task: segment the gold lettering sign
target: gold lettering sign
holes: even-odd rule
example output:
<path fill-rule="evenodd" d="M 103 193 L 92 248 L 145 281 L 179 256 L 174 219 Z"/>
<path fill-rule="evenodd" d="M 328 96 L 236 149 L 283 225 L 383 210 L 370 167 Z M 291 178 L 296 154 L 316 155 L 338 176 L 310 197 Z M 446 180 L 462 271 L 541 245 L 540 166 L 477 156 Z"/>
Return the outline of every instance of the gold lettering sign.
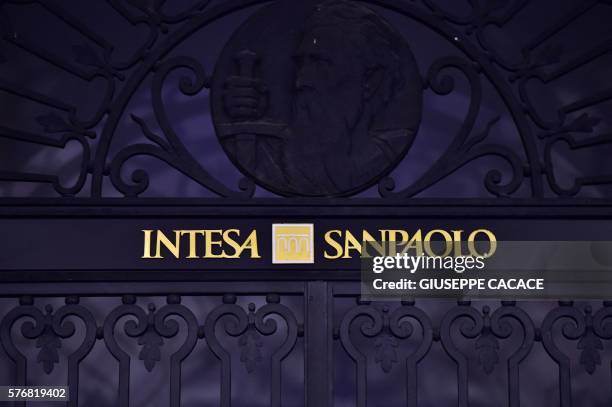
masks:
<path fill-rule="evenodd" d="M 226 230 L 175 230 L 170 233 L 165 233 L 160 230 L 142 230 L 144 237 L 143 259 L 162 259 L 168 257 L 194 259 L 234 259 L 242 257 L 243 253 L 247 253 L 249 258 L 256 259 L 260 258 L 256 230 L 252 230 L 246 238 L 241 238 L 241 231 L 237 229 L 230 229 Z"/>

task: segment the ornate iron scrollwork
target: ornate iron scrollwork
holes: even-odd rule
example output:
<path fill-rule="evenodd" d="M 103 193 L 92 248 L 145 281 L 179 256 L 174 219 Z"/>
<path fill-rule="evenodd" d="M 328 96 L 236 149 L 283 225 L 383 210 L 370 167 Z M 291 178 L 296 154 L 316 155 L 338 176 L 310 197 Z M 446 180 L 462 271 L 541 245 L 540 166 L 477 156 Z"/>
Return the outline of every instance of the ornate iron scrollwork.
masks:
<path fill-rule="evenodd" d="M 185 95 L 192 95 L 196 94 L 209 85 L 210 80 L 201 64 L 193 58 L 183 57 L 177 57 L 161 63 L 156 69 L 153 79 L 151 91 L 155 116 L 160 126 L 164 131 L 164 137 L 157 136 L 150 130 L 145 122 L 137 116 L 132 115 L 133 120 L 138 123 L 145 137 L 155 144 L 135 144 L 124 149 L 117 154 L 110 165 L 110 173 L 114 186 L 127 196 L 137 196 L 148 188 L 149 178 L 145 170 L 135 170 L 131 178 L 135 185 L 129 185 L 121 179 L 121 170 L 125 162 L 134 156 L 141 155 L 153 156 L 165 162 L 214 192 L 222 196 L 231 196 L 235 197 L 252 195 L 254 191 L 254 185 L 245 179 L 240 185 L 242 192 L 238 193 L 228 189 L 220 182 L 212 177 L 195 159 L 181 141 L 173 129 L 166 112 L 162 98 L 162 88 L 165 80 L 172 71 L 184 67 L 194 74 L 193 80 L 186 76 L 181 77 L 179 88 Z"/>
<path fill-rule="evenodd" d="M 16 371 L 16 384 L 24 386 L 27 382 L 27 359 L 16 346 L 11 334 L 12 327 L 20 320 L 26 318 L 30 319 L 21 325 L 21 333 L 25 339 L 36 340 L 36 347 L 40 349 L 35 360 L 40 363 L 47 376 L 53 372 L 55 364 L 61 361 L 57 350 L 62 347 L 62 340 L 74 336 L 76 332 L 76 326 L 67 318 L 76 317 L 85 325 L 84 336 L 78 348 L 67 356 L 68 372 L 67 384 L 71 389 L 69 406 L 78 406 L 79 363 L 89 354 L 96 340 L 96 324 L 92 313 L 86 308 L 80 305 L 77 297 L 67 297 L 65 306 L 59 308 L 55 313 L 52 305 L 46 305 L 44 315 L 33 303 L 33 299 L 29 297 L 21 300 L 21 305 L 11 311 L 5 316 L 0 324 L 0 342 L 11 360 L 15 363 Z"/>
<path fill-rule="evenodd" d="M 476 65 L 461 58 L 453 57 L 446 57 L 437 61 L 430 67 L 427 82 L 432 91 L 439 95 L 449 95 L 455 87 L 455 80 L 450 76 L 441 76 L 443 70 L 454 68 L 463 73 L 468 80 L 471 92 L 469 108 L 461 128 L 439 160 L 420 178 L 410 186 L 401 191 L 393 192 L 396 183 L 390 178 L 384 179 L 379 185 L 379 190 L 382 196 L 389 196 L 412 197 L 450 175 L 463 166 L 479 158 L 490 155 L 500 157 L 509 163 L 512 170 L 512 176 L 509 182 L 503 186 L 501 170 L 490 170 L 487 174 L 485 180 L 485 186 L 488 191 L 496 196 L 509 196 L 519 188 L 523 181 L 525 165 L 516 152 L 509 148 L 498 144 L 483 144 L 499 117 L 492 119 L 484 129 L 474 135 L 474 128 L 481 109 L 482 97 L 482 87 L 479 75 L 479 69 Z"/>
<path fill-rule="evenodd" d="M 261 337 L 274 335 L 277 331 L 277 322 L 269 316 L 278 315 L 286 323 L 286 330 L 285 339 L 280 347 L 272 353 L 270 360 L 271 372 L 271 406 L 280 407 L 281 403 L 281 364 L 295 345 L 298 333 L 298 324 L 292 312 L 285 306 L 280 303 L 280 297 L 275 294 L 268 295 L 266 299 L 267 304 L 256 311 L 256 306 L 252 302 L 248 306 L 248 313 L 240 306 L 236 304 L 237 296 L 228 294 L 223 297 L 224 304 L 214 309 L 208 316 L 203 328 L 204 335 L 212 351 L 221 362 L 221 405 L 227 407 L 231 406 L 231 356 L 221 343 L 217 335 L 216 326 L 224 320 L 223 327 L 226 334 L 239 339 L 239 345 L 241 349 L 241 361 L 244 365 L 248 373 L 253 373 L 259 364 L 264 360 L 260 349 L 263 345 Z"/>
<path fill-rule="evenodd" d="M 486 374 L 491 374 L 500 362 L 500 340 L 508 339 L 516 332 L 511 322 L 517 322 L 523 333 L 521 344 L 509 357 L 507 361 L 509 405 L 513 407 L 520 405 L 519 365 L 531 351 L 535 340 L 535 329 L 529 316 L 513 302 L 502 302 L 502 306 L 492 314 L 489 306 L 484 306 L 481 314 L 467 302 L 460 302 L 459 305 L 446 314 L 441 324 L 440 331 L 441 342 L 447 352 L 457 364 L 458 380 L 459 406 L 469 406 L 468 390 L 469 372 L 467 356 L 461 352 L 455 344 L 456 339 L 453 338 L 453 324 L 460 326 L 458 331 L 463 338 L 475 340 L 474 349 L 476 351 L 478 363 Z M 464 323 L 459 323 L 462 319 Z"/>
<path fill-rule="evenodd" d="M 254 302 L 241 307 L 235 294 L 225 294 L 220 305 L 216 305 L 199 321 L 190 308 L 182 304 L 179 295 L 167 295 L 165 305 L 141 307 L 135 296 L 127 295 L 122 298 L 122 304 L 103 313 L 79 302 L 77 297 L 66 297 L 66 304 L 55 310 L 49 304 L 41 310 L 31 297 L 25 297 L 0 321 L 0 344 L 14 365 L 15 385 L 31 385 L 28 369 L 38 364 L 45 374 L 55 372 L 56 363 L 67 363 L 67 382 L 71 389 L 78 389 L 78 381 L 84 375 L 80 365 L 90 355 L 96 340 L 103 341 L 111 355 L 118 361 L 118 405 L 129 406 L 130 362 L 139 360 L 152 370 L 163 360 L 161 352 L 171 338 L 182 338 L 178 347 L 169 357 L 170 406 L 179 406 L 182 386 L 181 367 L 186 359 L 201 356 L 193 351 L 200 339 L 221 362 L 219 388 L 223 407 L 231 405 L 231 384 L 238 378 L 249 380 L 253 375 L 231 375 L 232 357 L 240 358 L 246 371 L 260 368 L 265 363 L 270 365 L 271 405 L 281 406 L 281 363 L 296 349 L 297 337 L 312 328 L 298 323 L 293 309 L 282 303 L 278 294 L 266 294 L 264 304 L 258 308 Z M 368 406 L 368 361 L 386 376 L 405 368 L 405 385 L 396 390 L 406 393 L 406 406 L 417 406 L 417 393 L 424 390 L 417 386 L 418 366 L 427 358 L 439 358 L 442 350 L 457 366 L 459 406 L 469 406 L 468 388 L 473 365 L 489 374 L 505 365 L 509 406 L 520 406 L 519 372 L 533 367 L 524 361 L 534 353 L 535 345 L 540 343 L 559 368 L 560 406 L 571 406 L 573 381 L 570 365 L 579 364 L 591 375 L 610 357 L 603 345 L 612 339 L 612 303 L 606 302 L 596 310 L 593 303 L 581 307 L 571 302 L 561 302 L 538 321 L 515 302 L 503 302 L 495 310 L 488 305 L 479 310 L 469 302 L 461 302 L 454 307 L 427 312 L 412 301 L 405 301 L 398 305 L 358 302 L 335 316 L 337 328 L 327 331 L 330 342 L 335 339 L 355 364 L 356 381 L 354 388 L 358 406 Z M 57 353 L 67 339 L 76 337 L 76 323 L 84 324 L 81 336 L 68 355 Z M 122 350 L 118 336 L 136 340 L 141 346 Z M 225 336 L 234 339 L 238 348 L 249 352 L 230 353 Z M 78 392 L 72 390 L 69 405 L 78 406 Z M 24 351 L 28 345 L 37 352 L 30 361 Z M 574 344 L 576 350 L 569 353 L 563 341 Z M 275 349 L 267 347 L 273 336 L 277 337 Z"/>
<path fill-rule="evenodd" d="M 541 329 L 541 338 L 545 349 L 559 367 L 559 387 L 562 406 L 570 406 L 572 401 L 571 358 L 561 350 L 559 343 L 561 338 L 570 341 L 577 341 L 576 348 L 580 353 L 579 362 L 588 374 L 592 375 L 602 362 L 601 355 L 603 348 L 602 340 L 608 340 L 612 337 L 609 323 L 610 311 L 610 304 L 608 303 L 593 315 L 592 307 L 588 305 L 581 309 L 577 307 L 570 301 L 561 301 L 558 307 L 551 311 L 543 321 Z M 561 335 L 555 335 L 554 329 L 557 324 L 561 327 Z"/>
<path fill-rule="evenodd" d="M 430 317 L 412 302 L 403 302 L 402 306 L 393 311 L 386 305 L 379 309 L 367 303 L 360 302 L 343 315 L 339 327 L 338 335 L 343 348 L 356 364 L 356 378 L 357 406 L 367 406 L 367 348 L 358 349 L 354 342 L 357 332 L 367 338 L 376 338 L 372 343 L 374 360 L 379 363 L 384 372 L 389 372 L 399 360 L 398 353 L 406 351 L 405 346 L 399 344 L 398 340 L 410 338 L 414 335 L 413 320 L 420 325 L 422 336 L 416 348 L 406 359 L 407 375 L 407 406 L 417 406 L 417 364 L 431 352 L 433 342 L 440 342 L 446 353 L 457 365 L 458 390 L 458 406 L 469 406 L 468 392 L 470 365 L 473 359 L 486 374 L 490 374 L 502 363 L 506 364 L 509 406 L 520 406 L 519 366 L 531 353 L 536 342 L 542 339 L 531 317 L 514 302 L 505 301 L 493 312 L 489 306 L 484 306 L 481 313 L 468 302 L 462 302 L 445 312 L 439 321 L 430 321 Z M 601 338 L 607 337 L 609 312 L 606 306 L 593 319 L 594 332 Z M 473 345 L 471 354 L 466 353 L 466 347 L 457 345 L 460 339 L 466 339 Z M 556 318 L 554 310 L 543 322 L 542 329 L 547 326 L 549 318 Z M 506 348 L 512 343 L 517 343 L 515 350 Z M 505 357 L 501 359 L 502 350 Z"/>
<path fill-rule="evenodd" d="M 270 363 L 271 385 L 271 406 L 281 406 L 281 364 L 295 347 L 300 328 L 292 310 L 280 303 L 281 297 L 276 294 L 267 294 L 265 304 L 257 310 L 254 304 L 249 304 L 248 313 L 236 303 L 237 296 L 228 294 L 223 297 L 223 304 L 214 308 L 200 325 L 193 312 L 181 303 L 181 297 L 177 295 L 168 295 L 164 306 L 158 309 L 152 301 L 145 309 L 137 304 L 137 297 L 130 295 L 123 296 L 121 305 L 109 311 L 104 320 L 97 323 L 92 313 L 87 307 L 80 305 L 78 297 L 66 297 L 66 305 L 54 312 L 52 305 L 45 306 L 44 312 L 35 306 L 32 297 L 21 298 L 20 304 L 5 315 L 0 324 L 0 343 L 15 366 L 15 385 L 28 385 L 28 359 L 19 349 L 24 340 L 14 340 L 13 327 L 22 320 L 20 332 L 24 339 L 35 342 L 33 346 L 39 349 L 36 360 L 47 375 L 53 372 L 55 365 L 63 362 L 58 351 L 62 346 L 62 340 L 75 336 L 76 326 L 69 318 L 74 317 L 84 323 L 83 338 L 77 348 L 67 356 L 68 385 L 71 390 L 69 406 L 78 406 L 78 395 L 79 365 L 90 353 L 97 339 L 103 340 L 109 352 L 118 362 L 118 406 L 130 406 L 130 367 L 132 359 L 139 359 L 150 373 L 162 360 L 162 351 L 166 341 L 179 336 L 183 339 L 178 348 L 169 355 L 170 405 L 174 407 L 180 406 L 182 381 L 181 376 L 182 363 L 192 354 L 198 340 L 204 339 L 211 350 L 222 362 L 221 373 L 222 381 L 220 385 L 222 405 L 227 406 L 231 405 L 231 396 L 229 392 L 231 356 L 218 339 L 217 325 L 222 322 L 225 332 L 239 340 L 239 346 L 248 350 L 242 354 L 241 360 L 250 374 L 261 363 Z M 281 318 L 285 325 L 282 329 L 284 337 L 279 346 L 268 354 L 259 351 L 261 338 L 273 336 L 281 331 L 275 317 Z M 135 354 L 121 347 L 118 336 L 137 339 L 138 350 Z M 124 320 L 121 330 L 118 324 Z"/>
<path fill-rule="evenodd" d="M 103 336 L 108 349 L 118 362 L 120 366 L 119 387 L 119 402 L 121 406 L 129 406 L 129 390 L 130 386 L 129 377 L 130 356 L 117 344 L 115 328 L 120 319 L 129 316 L 136 318 L 127 321 L 124 325 L 125 334 L 130 337 L 137 338 L 141 349 L 138 356 L 149 372 L 153 370 L 157 362 L 161 361 L 161 348 L 164 343 L 164 338 L 174 338 L 179 332 L 179 324 L 168 317 L 175 316 L 180 317 L 185 323 L 187 327 L 187 335 L 179 349 L 170 356 L 171 381 L 170 386 L 170 402 L 172 406 L 180 406 L 180 380 L 181 363 L 192 352 L 198 338 L 198 325 L 194 315 L 187 307 L 180 305 L 180 297 L 172 295 L 167 298 L 167 304 L 157 311 L 155 304 L 151 303 L 147 307 L 148 313 L 136 304 L 136 297 L 126 295 L 123 299 L 123 304 L 111 312 L 104 323 Z"/>
<path fill-rule="evenodd" d="M 428 316 L 411 302 L 403 302 L 402 306 L 392 311 L 388 305 L 384 305 L 380 310 L 369 304 L 358 301 L 358 306 L 347 312 L 342 319 L 339 329 L 339 337 L 342 345 L 351 358 L 356 363 L 357 375 L 357 406 L 362 407 L 367 406 L 367 355 L 357 348 L 352 338 L 353 327 L 357 327 L 359 333 L 368 338 L 374 338 L 375 354 L 375 360 L 385 373 L 389 373 L 399 361 L 398 353 L 400 345 L 397 341 L 412 337 L 414 333 L 413 321 L 419 325 L 421 330 L 421 339 L 416 348 L 405 357 L 405 364 L 407 381 L 406 388 L 407 406 L 417 406 L 417 365 L 428 352 L 433 340 L 433 328 Z"/>
<path fill-rule="evenodd" d="M 51 184 L 58 195 L 69 197 L 102 197 L 119 193 L 130 198 L 148 192 L 150 176 L 145 168 L 135 170 L 124 180 L 123 165 L 136 156 L 148 156 L 168 165 L 216 196 L 231 198 L 247 198 L 256 194 L 254 181 L 264 177 L 253 166 L 236 155 L 233 161 L 247 174 L 237 188 L 212 175 L 211 166 L 194 155 L 193 150 L 174 129 L 165 111 L 162 88 L 168 74 L 178 69 L 188 69 L 192 79 L 182 78 L 178 88 L 185 95 L 204 94 L 213 84 L 197 57 L 188 50 L 177 56 L 168 56 L 171 51 L 189 42 L 192 35 L 234 12 L 268 2 L 261 0 L 246 0 L 214 4 L 209 1 L 195 1 L 169 14 L 164 8 L 164 2 L 107 1 L 109 8 L 132 28 L 145 28 L 146 35 L 138 41 L 132 54 L 119 61 L 114 44 L 102 33 L 95 32 L 61 5 L 37 1 L 27 3 L 44 11 L 48 19 L 64 25 L 77 34 L 68 54 L 46 49 L 31 38 L 20 35 L 20 28 L 12 22 L 10 7 L 27 7 L 22 1 L 10 0 L 0 6 L 2 25 L 1 61 L 8 67 L 13 61 L 8 48 L 17 49 L 87 85 L 100 82 L 104 88 L 92 113 L 84 118 L 77 104 L 66 102 L 62 95 L 49 95 L 0 78 L 0 90 L 28 103 L 47 107 L 36 119 L 44 136 L 15 125 L 1 125 L 0 137 L 45 148 L 62 149 L 72 140 L 82 145 L 81 164 L 72 186 L 61 183 L 59 175 L 28 171 L 20 161 L 18 168 L 0 171 L 0 179 L 6 181 Z M 439 158 L 428 163 L 417 179 L 406 183 L 403 167 L 392 173 L 388 171 L 370 171 L 382 197 L 409 198 L 420 196 L 467 165 L 498 165 L 482 158 L 495 158 L 503 163 L 501 168 L 485 168 L 484 193 L 500 197 L 582 196 L 589 187 L 607 186 L 612 178 L 608 173 L 576 174 L 574 185 L 569 187 L 559 180 L 551 155 L 552 145 L 565 141 L 574 150 L 609 144 L 605 133 L 579 140 L 574 134 L 593 134 L 606 121 L 597 108 L 612 99 L 612 90 L 604 89 L 595 94 L 581 95 L 559 107 L 555 119 L 548 118 L 533 100 L 531 87 L 536 82 L 550 88 L 570 74 L 599 63 L 611 49 L 609 37 L 566 60 L 567 50 L 560 46 L 558 37 L 565 26 L 575 23 L 608 3 L 593 0 L 581 3 L 528 38 L 517 58 L 509 58 L 501 52 L 490 31 L 504 29 L 527 10 L 528 2 L 521 0 L 502 2 L 469 2 L 470 12 L 458 16 L 436 1 L 400 2 L 385 0 L 368 0 L 349 6 L 374 15 L 392 12 L 426 26 L 434 36 L 439 34 L 461 54 L 454 56 L 437 55 L 427 75 L 427 88 L 437 96 L 451 95 L 455 89 L 451 71 L 458 71 L 467 78 L 469 86 L 468 112 Z M 278 178 L 261 182 L 264 187 L 281 194 L 302 196 L 357 195 L 362 188 L 337 188 L 340 184 L 353 185 L 344 165 L 332 166 L 337 175 L 327 187 L 317 181 L 317 188 L 305 185 L 308 173 L 286 188 L 275 188 Z M 230 132 L 251 145 L 249 134 L 287 133 L 270 120 L 260 118 L 249 127 L 240 119 Z M 151 89 L 151 107 L 156 123 L 150 123 L 131 110 L 128 103 L 143 91 L 150 79 L 153 83 Z M 124 116 L 133 117 L 146 141 L 141 143 L 119 137 L 119 125 Z M 482 117 L 483 89 L 502 100 L 503 109 L 490 117 Z M 315 1 L 302 6 L 301 19 L 291 26 L 311 21 L 309 11 L 317 10 Z M 275 64 L 280 76 L 295 68 L 278 59 L 264 62 L 268 68 Z M 282 0 L 252 16 L 251 21 L 263 21 Z M 348 3 L 337 0 L 328 16 L 338 18 Z M 282 174 L 290 178 L 305 171 L 296 164 Z M 418 72 L 409 78 L 410 86 L 418 89 Z M 217 72 L 220 77 L 229 76 L 229 64 Z M 313 154 L 325 155 L 323 143 L 315 147 Z M 515 131 L 508 131 L 507 118 L 511 118 Z M 503 131 L 504 141 L 489 134 Z M 254 59 L 248 65 L 257 70 L 258 62 Z M 222 133 L 226 130 L 223 123 L 216 129 Z M 151 129 L 158 126 L 163 134 L 157 134 Z M 379 24 L 390 26 L 381 16 Z M 369 36 L 365 41 L 374 41 L 377 36 Z M 415 122 L 407 126 L 416 132 Z M 433 107 L 426 103 L 423 112 Z M 272 86 L 270 98 L 276 97 Z M 285 164 L 273 159 L 281 168 Z M 91 192 L 84 190 L 90 182 Z"/>

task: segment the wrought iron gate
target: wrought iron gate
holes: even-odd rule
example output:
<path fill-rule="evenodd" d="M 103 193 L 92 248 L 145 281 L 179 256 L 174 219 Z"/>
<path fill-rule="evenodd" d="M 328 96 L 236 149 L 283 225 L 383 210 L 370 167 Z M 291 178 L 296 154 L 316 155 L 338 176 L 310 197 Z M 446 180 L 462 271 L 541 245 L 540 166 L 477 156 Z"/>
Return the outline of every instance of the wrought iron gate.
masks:
<path fill-rule="evenodd" d="M 545 1 L 339 0 L 324 1 L 200 0 L 173 2 L 154 0 L 62 1 L 0 0 L 0 221 L 2 248 L 0 254 L 0 384 L 70 384 L 72 405 L 371 406 L 486 405 L 605 406 L 612 400 L 612 302 L 562 301 L 550 303 L 414 301 L 371 303 L 359 299 L 358 271 L 352 263 L 277 266 L 265 261 L 254 263 L 145 263 L 134 257 L 133 232 L 152 225 L 217 225 L 267 228 L 274 222 L 313 222 L 316 228 L 439 226 L 470 227 L 484 223 L 496 227 L 499 238 L 562 239 L 605 239 L 610 231 L 609 107 L 612 94 L 608 78 L 612 41 L 608 26 L 612 5 L 608 0 Z M 107 242 L 125 239 L 109 253 Z M 321 134 L 305 141 L 303 134 Z"/>

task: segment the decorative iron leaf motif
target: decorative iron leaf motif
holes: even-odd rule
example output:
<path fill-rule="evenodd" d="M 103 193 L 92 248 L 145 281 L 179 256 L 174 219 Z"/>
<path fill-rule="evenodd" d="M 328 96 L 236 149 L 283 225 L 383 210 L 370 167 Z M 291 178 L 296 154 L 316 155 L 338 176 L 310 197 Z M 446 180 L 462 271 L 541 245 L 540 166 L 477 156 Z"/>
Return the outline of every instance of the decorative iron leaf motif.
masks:
<path fill-rule="evenodd" d="M 478 359 L 479 363 L 483 368 L 486 374 L 491 374 L 495 368 L 495 366 L 499 361 L 498 351 L 499 349 L 499 343 L 497 338 L 492 334 L 490 330 L 485 328 L 482 334 L 476 342 L 475 346 L 478 353 Z"/>
<path fill-rule="evenodd" d="M 36 119 L 37 123 L 43 127 L 46 132 L 50 133 L 54 133 L 70 131 L 72 127 L 71 125 L 57 114 L 55 113 L 48 113 L 50 114 L 39 116 Z"/>
<path fill-rule="evenodd" d="M 61 347 L 61 340 L 53 331 L 50 325 L 46 325 L 43 334 L 36 340 L 36 347 L 41 349 L 40 350 L 37 357 L 37 362 L 41 363 L 46 374 L 50 374 L 53 370 L 55 364 L 59 362 L 59 356 L 58 351 Z"/>
<path fill-rule="evenodd" d="M 375 342 L 376 352 L 376 363 L 380 363 L 382 369 L 385 373 L 389 373 L 392 369 L 394 363 L 398 361 L 396 348 L 398 347 L 398 343 L 396 339 L 390 335 L 385 334 L 376 338 Z"/>
<path fill-rule="evenodd" d="M 131 117 L 133 121 L 137 123 L 140 127 L 145 137 L 149 140 L 155 143 L 165 150 L 165 151 L 172 152 L 172 148 L 170 144 L 161 137 L 151 131 L 146 123 L 143 119 L 136 115 L 132 113 Z"/>
<path fill-rule="evenodd" d="M 489 121 L 486 126 L 484 130 L 477 134 L 467 141 L 464 148 L 467 150 L 469 150 L 486 139 L 489 135 L 491 130 L 494 126 L 494 125 L 498 123 L 502 116 L 497 116 Z"/>
<path fill-rule="evenodd" d="M 150 373 L 155 366 L 161 359 L 161 346 L 163 346 L 163 339 L 156 331 L 152 325 L 149 325 L 146 331 L 138 340 L 138 344 L 143 346 L 139 354 L 139 359 L 144 361 L 145 367 Z"/>
<path fill-rule="evenodd" d="M 261 349 L 263 343 L 260 335 L 254 328 L 250 327 L 241 337 L 239 341 L 239 345 L 241 348 L 241 361 L 245 366 L 249 374 L 255 371 L 259 362 L 263 360 Z"/>
<path fill-rule="evenodd" d="M 592 375 L 596 371 L 597 365 L 601 365 L 601 361 L 600 350 L 603 350 L 603 342 L 595 334 L 592 329 L 588 328 L 586 331 L 584 336 L 579 340 L 577 348 L 582 350 L 580 357 L 580 362 L 588 373 Z"/>

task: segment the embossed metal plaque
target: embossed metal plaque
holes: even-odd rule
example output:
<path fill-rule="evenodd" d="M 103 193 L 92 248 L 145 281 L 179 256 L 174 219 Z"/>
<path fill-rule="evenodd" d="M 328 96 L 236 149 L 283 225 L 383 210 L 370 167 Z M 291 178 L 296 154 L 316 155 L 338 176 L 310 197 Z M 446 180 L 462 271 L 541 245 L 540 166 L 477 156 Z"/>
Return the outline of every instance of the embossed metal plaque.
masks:
<path fill-rule="evenodd" d="M 226 46 L 218 62 L 212 84 L 213 117 L 218 134 L 228 155 L 243 172 L 265 187 L 283 195 L 322 196 L 347 195 L 368 187 L 390 171 L 407 152 L 417 131 L 421 116 L 422 84 L 414 58 L 406 40 L 386 21 L 370 8 L 354 2 L 335 0 L 319 3 L 278 2 L 255 14 L 237 31 Z M 277 15 L 287 15 L 282 21 L 273 20 Z"/>

